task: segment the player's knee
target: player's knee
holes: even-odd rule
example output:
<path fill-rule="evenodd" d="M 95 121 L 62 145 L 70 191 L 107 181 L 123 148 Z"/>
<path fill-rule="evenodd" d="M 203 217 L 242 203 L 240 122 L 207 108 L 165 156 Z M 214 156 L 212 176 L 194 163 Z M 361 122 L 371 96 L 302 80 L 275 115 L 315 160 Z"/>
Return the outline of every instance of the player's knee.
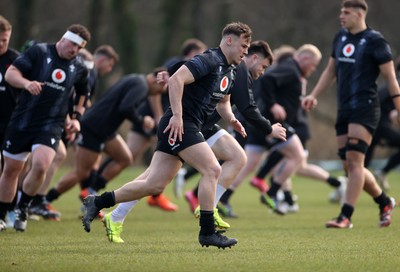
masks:
<path fill-rule="evenodd" d="M 304 152 L 303 152 L 299 158 L 298 164 L 300 168 L 302 168 L 306 166 L 307 162 L 308 154 Z"/>
<path fill-rule="evenodd" d="M 37 174 L 35 175 L 40 175 L 40 176 L 45 174 L 48 169 L 50 165 L 47 162 L 38 160 L 34 162 L 33 161 L 31 171 L 33 171 Z"/>
<path fill-rule="evenodd" d="M 208 176 L 211 180 L 217 180 L 220 175 L 222 170 L 221 166 L 217 163 L 215 164 L 210 164 L 207 168 L 204 174 L 204 175 Z"/>
<path fill-rule="evenodd" d="M 124 168 L 125 168 L 133 164 L 133 157 L 131 156 L 127 156 L 123 158 L 123 161 L 122 159 L 120 163 L 123 169 Z"/>
<path fill-rule="evenodd" d="M 134 158 L 133 160 L 133 155 L 130 151 L 122 150 L 121 151 L 117 153 L 112 155 L 112 159 L 119 165 L 124 168 L 130 166 L 132 163 L 133 165 Z"/>
<path fill-rule="evenodd" d="M 61 150 L 59 150 L 57 151 L 55 156 L 54 158 L 54 162 L 58 164 L 60 164 L 66 159 L 67 155 L 67 153 L 65 149 Z"/>
<path fill-rule="evenodd" d="M 366 154 L 369 146 L 366 142 L 360 139 L 354 138 L 349 138 L 347 142 L 346 149 L 346 151 L 354 151 Z"/>
<path fill-rule="evenodd" d="M 239 167 L 240 169 L 246 165 L 247 161 L 247 157 L 244 151 L 240 152 L 237 152 L 234 158 L 235 161 L 238 169 Z"/>
<path fill-rule="evenodd" d="M 306 159 L 306 156 L 304 152 L 293 152 L 293 154 L 291 154 L 291 156 L 287 159 L 289 160 L 293 162 L 293 163 L 297 165 L 301 165 L 305 163 Z"/>

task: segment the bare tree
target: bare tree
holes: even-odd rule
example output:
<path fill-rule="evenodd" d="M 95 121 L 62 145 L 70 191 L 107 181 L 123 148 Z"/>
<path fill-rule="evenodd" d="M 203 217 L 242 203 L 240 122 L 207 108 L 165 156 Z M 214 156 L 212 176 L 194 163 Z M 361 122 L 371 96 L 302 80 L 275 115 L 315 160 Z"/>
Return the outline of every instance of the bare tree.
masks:
<path fill-rule="evenodd" d="M 101 22 L 101 17 L 103 16 L 105 7 L 105 1 L 91 0 L 89 7 L 88 13 L 89 15 L 89 22 L 88 27 L 91 32 L 91 41 L 89 45 L 93 50 L 94 50 L 96 46 L 100 44 L 99 39 L 100 28 Z"/>
<path fill-rule="evenodd" d="M 131 10 L 131 5 L 132 1 L 128 0 L 112 0 L 112 8 L 113 16 L 112 21 L 114 26 L 116 37 L 118 43 L 118 47 L 121 57 L 120 61 L 122 66 L 125 73 L 130 73 L 134 71 L 138 71 L 139 69 L 138 51 L 137 44 L 137 27 L 135 19 L 135 14 Z"/>
<path fill-rule="evenodd" d="M 33 19 L 36 13 L 31 11 L 34 11 L 35 1 L 25 0 L 16 0 L 16 8 L 15 10 L 16 14 L 15 27 L 13 28 L 16 39 L 16 44 L 20 46 L 24 44 L 26 40 L 31 38 L 31 28 Z"/>
<path fill-rule="evenodd" d="M 162 63 L 165 61 L 166 57 L 170 55 L 171 49 L 174 45 L 170 42 L 175 38 L 179 29 L 180 18 L 182 17 L 184 7 L 187 2 L 186 0 L 163 0 L 161 6 L 161 15 L 163 19 L 160 28 L 161 39 L 162 43 L 161 43 L 163 47 L 159 48 L 159 53 L 155 63 Z"/>

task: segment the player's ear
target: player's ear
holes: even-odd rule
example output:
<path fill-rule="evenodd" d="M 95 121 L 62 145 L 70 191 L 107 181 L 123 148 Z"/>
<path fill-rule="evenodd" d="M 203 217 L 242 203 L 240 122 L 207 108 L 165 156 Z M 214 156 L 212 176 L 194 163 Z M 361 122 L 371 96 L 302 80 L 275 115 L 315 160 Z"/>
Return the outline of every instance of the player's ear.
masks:
<path fill-rule="evenodd" d="M 227 46 L 228 44 L 230 46 L 233 42 L 232 35 L 228 35 L 226 39 Z"/>

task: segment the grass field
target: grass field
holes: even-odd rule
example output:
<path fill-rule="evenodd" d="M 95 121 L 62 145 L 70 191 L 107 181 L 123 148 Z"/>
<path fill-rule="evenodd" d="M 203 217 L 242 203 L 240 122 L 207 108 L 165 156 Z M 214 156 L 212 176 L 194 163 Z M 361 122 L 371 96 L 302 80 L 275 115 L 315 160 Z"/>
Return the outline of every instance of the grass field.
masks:
<path fill-rule="evenodd" d="M 232 249 L 203 248 L 197 243 L 198 223 L 190 213 L 187 203 L 182 199 L 174 199 L 172 192 L 172 186 L 167 187 L 166 194 L 179 205 L 180 211 L 169 213 L 148 206 L 145 200 L 141 201 L 124 223 L 123 244 L 108 243 L 102 223 L 98 221 L 92 223 L 92 232 L 88 234 L 84 231 L 78 218 L 80 207 L 77 188 L 71 191 L 53 204 L 62 212 L 62 222 L 38 221 L 29 221 L 27 231 L 23 233 L 16 233 L 12 228 L 0 234 L 0 271 L 188 271 L 400 271 L 400 265 L 400 211 L 395 210 L 392 226 L 382 229 L 378 228 L 378 210 L 376 204 L 364 193 L 360 199 L 353 217 L 354 228 L 345 230 L 325 229 L 324 222 L 338 215 L 340 207 L 336 204 L 328 203 L 327 196 L 331 189 L 325 184 L 295 177 L 294 182 L 294 191 L 299 197 L 300 212 L 282 217 L 271 213 L 258 201 L 258 193 L 245 182 L 238 190 L 232 200 L 232 204 L 240 218 L 227 220 L 232 226 L 227 235 L 237 238 L 240 242 Z M 107 189 L 115 189 L 138 174 L 138 170 L 125 170 Z M 400 200 L 400 173 L 395 173 L 389 176 L 392 187 L 391 194 Z M 187 189 L 194 186 L 195 178 L 187 184 Z"/>

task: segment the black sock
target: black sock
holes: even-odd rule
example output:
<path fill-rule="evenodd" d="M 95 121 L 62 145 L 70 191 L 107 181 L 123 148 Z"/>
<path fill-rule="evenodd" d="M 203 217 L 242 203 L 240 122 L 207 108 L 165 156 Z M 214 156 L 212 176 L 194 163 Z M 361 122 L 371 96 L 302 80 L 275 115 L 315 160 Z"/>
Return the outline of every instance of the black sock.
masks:
<path fill-rule="evenodd" d="M 234 192 L 234 191 L 228 188 L 221 197 L 220 200 L 221 203 L 226 204 L 228 203 L 231 196 Z"/>
<path fill-rule="evenodd" d="M 210 235 L 214 233 L 215 232 L 214 219 L 214 212 L 212 211 L 208 211 L 200 210 L 200 234 L 203 235 Z"/>
<path fill-rule="evenodd" d="M 267 191 L 267 195 L 273 198 L 275 198 L 279 189 L 280 189 L 281 185 L 277 183 L 273 180 L 273 179 L 272 177 L 270 180 L 270 185 L 271 185 L 269 190 Z"/>
<path fill-rule="evenodd" d="M 382 170 L 383 174 L 386 174 L 399 165 L 400 161 L 400 152 L 397 153 L 390 157 L 386 165 Z"/>
<path fill-rule="evenodd" d="M 17 190 L 12 202 L 10 203 L 10 207 L 9 205 L 8 211 L 14 211 L 16 207 L 18 198 L 18 190 Z"/>
<path fill-rule="evenodd" d="M 264 179 L 269 172 L 281 161 L 284 156 L 278 151 L 275 151 L 270 154 L 259 169 L 256 175 L 258 178 L 263 179 Z"/>
<path fill-rule="evenodd" d="M 100 210 L 104 208 L 108 208 L 113 206 L 117 203 L 115 203 L 115 198 L 114 191 L 110 192 L 106 192 L 104 193 L 100 196 L 96 196 L 94 202 L 97 208 Z"/>
<path fill-rule="evenodd" d="M 284 194 L 284 201 L 288 203 L 291 207 L 294 203 L 293 198 L 292 196 L 292 193 L 289 191 L 285 191 L 283 192 Z"/>
<path fill-rule="evenodd" d="M 341 211 L 341 215 L 342 215 L 348 218 L 349 219 L 351 219 L 351 217 L 354 211 L 354 207 L 350 205 L 346 204 L 343 204 Z"/>
<path fill-rule="evenodd" d="M 57 199 L 58 199 L 58 198 L 61 194 L 54 188 L 53 188 L 47 193 L 46 198 L 46 199 L 48 202 L 52 202 Z"/>
<path fill-rule="evenodd" d="M 340 187 L 341 183 L 336 177 L 329 176 L 327 180 L 326 180 L 328 183 L 330 185 L 335 188 L 336 188 Z"/>
<path fill-rule="evenodd" d="M 102 176 L 101 175 L 97 175 L 97 177 L 95 177 L 94 181 L 91 185 L 91 186 L 95 191 L 99 191 L 101 189 L 105 188 L 108 181 Z"/>
<path fill-rule="evenodd" d="M 97 171 L 93 170 L 92 170 L 88 178 L 87 178 L 80 183 L 81 189 L 85 189 L 92 185 L 93 184 L 95 179 L 97 175 Z"/>
<path fill-rule="evenodd" d="M 45 196 L 40 194 L 38 194 L 34 196 L 32 201 L 31 206 L 36 206 L 41 204 L 41 202 L 42 204 L 45 198 Z"/>
<path fill-rule="evenodd" d="M 21 193 L 21 197 L 19 202 L 18 203 L 18 208 L 22 209 L 26 209 L 30 204 L 34 197 L 35 196 L 31 196 L 27 194 L 22 190 Z"/>
<path fill-rule="evenodd" d="M 5 219 L 7 212 L 9 209 L 11 205 L 11 203 L 7 203 L 3 202 L 0 201 L 0 220 L 6 221 L 5 220 Z"/>
<path fill-rule="evenodd" d="M 389 197 L 382 191 L 382 194 L 375 198 L 374 197 L 374 201 L 378 204 L 379 204 L 379 206 L 380 210 L 384 209 L 384 207 L 388 205 L 391 202 Z"/>

